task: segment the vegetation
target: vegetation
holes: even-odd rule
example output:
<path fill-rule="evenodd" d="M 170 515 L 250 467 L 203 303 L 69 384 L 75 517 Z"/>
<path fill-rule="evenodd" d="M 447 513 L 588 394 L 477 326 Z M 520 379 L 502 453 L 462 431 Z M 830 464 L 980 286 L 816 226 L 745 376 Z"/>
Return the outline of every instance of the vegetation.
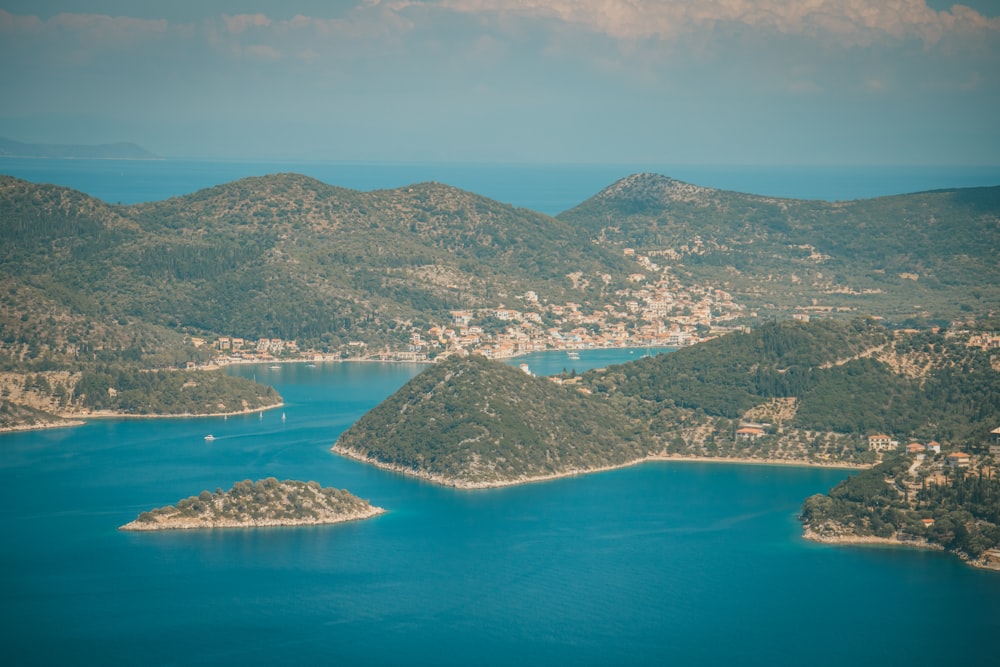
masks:
<path fill-rule="evenodd" d="M 702 188 L 654 174 L 637 174 L 615 183 L 591 199 L 558 216 L 608 247 L 628 247 L 668 264 L 694 282 L 717 285 L 751 308 L 776 315 L 798 307 L 815 311 L 879 314 L 895 322 L 916 325 L 996 312 L 1000 306 L 1000 269 L 994 260 L 1000 241 L 995 221 L 1000 203 L 1000 187 L 946 190 L 847 202 L 797 201 Z"/>
<path fill-rule="evenodd" d="M 1000 188 L 952 190 L 837 204 L 783 200 L 701 188 L 653 175 L 632 175 L 556 219 L 436 183 L 366 193 L 334 187 L 297 174 L 279 174 L 242 180 L 156 203 L 115 207 L 73 190 L 0 177 L 0 373 L 69 373 L 73 378 L 173 368 L 205 360 L 209 352 L 192 344 L 190 338 L 223 335 L 296 340 L 303 349 L 348 352 L 351 342 L 365 343 L 368 350 L 404 349 L 413 325 L 450 321 L 449 310 L 499 307 L 533 291 L 541 304 L 578 304 L 581 315 L 619 304 L 651 261 L 670 267 L 657 278 L 729 290 L 746 310 L 746 323 L 756 323 L 755 315 L 782 319 L 803 308 L 839 316 L 876 312 L 899 324 L 995 317 L 1000 307 L 1000 270 L 995 263 Z M 807 384 L 816 395 L 843 394 L 858 374 L 871 377 L 886 369 L 861 358 L 834 373 L 806 376 L 779 368 L 707 391 L 695 373 L 674 385 L 673 406 L 733 420 L 762 397 L 796 394 L 799 423 L 818 429 L 861 430 L 883 422 L 866 401 L 856 401 L 853 414 L 834 415 L 799 390 Z M 912 387 L 885 376 L 894 404 L 910 400 Z M 141 400 L 126 409 L 139 410 L 176 399 Z M 94 391 L 68 392 L 104 403 Z"/>
<path fill-rule="evenodd" d="M 1000 419 L 1000 384 L 987 352 L 967 345 L 968 335 L 894 334 L 871 320 L 772 323 L 746 334 L 732 334 L 697 346 L 565 379 L 562 384 L 529 376 L 509 366 L 477 357 L 448 360 L 424 371 L 342 434 L 334 451 L 447 483 L 470 486 L 497 484 L 622 464 L 653 455 L 721 456 L 761 460 L 869 464 L 877 460 L 865 437 L 876 430 L 892 433 L 898 438 L 944 439 L 951 448 L 981 446 Z M 740 433 L 740 427 L 752 421 L 757 429 L 749 438 Z"/>
<path fill-rule="evenodd" d="M 642 424 L 616 412 L 613 407 L 573 388 L 555 384 L 549 380 L 531 377 L 516 368 L 477 356 L 450 359 L 427 369 L 359 420 L 338 439 L 335 451 L 457 486 L 487 486 L 624 464 L 644 458 L 653 444 Z"/>
<path fill-rule="evenodd" d="M 320 483 L 268 478 L 254 482 L 247 480 L 237 483 L 228 491 L 205 491 L 180 501 L 176 505 L 164 507 L 141 513 L 136 520 L 121 527 L 122 530 L 159 530 L 216 527 L 245 527 L 333 523 L 373 516 L 384 511 L 344 490 L 321 487 Z"/>
<path fill-rule="evenodd" d="M 993 478 L 991 468 L 982 466 L 976 471 L 951 470 L 933 481 L 910 472 L 911 460 L 898 456 L 843 481 L 826 494 L 817 494 L 805 500 L 801 517 L 809 531 L 821 539 L 849 541 L 854 538 L 875 537 L 909 543 L 926 543 L 939 546 L 968 559 L 983 562 L 987 552 L 1000 548 L 1000 480 Z"/>
<path fill-rule="evenodd" d="M 606 395 L 627 413 L 650 422 L 657 434 L 674 444 L 671 452 L 704 455 L 710 440 L 719 454 L 809 459 L 866 463 L 873 460 L 863 436 L 875 432 L 891 433 L 901 438 L 944 440 L 959 448 L 984 442 L 1000 418 L 1000 388 L 989 352 L 967 345 L 968 334 L 892 332 L 871 320 L 827 321 L 771 323 L 748 333 L 736 333 L 684 350 L 584 374 L 580 381 L 599 395 Z M 789 409 L 768 422 L 764 438 L 737 443 L 734 434 L 741 420 L 758 421 L 753 415 L 769 405 L 783 404 Z"/>
<path fill-rule="evenodd" d="M 227 375 L 220 371 L 188 373 L 177 371 L 145 371 L 117 366 L 104 366 L 85 371 L 74 389 L 74 397 L 84 407 L 94 410 L 110 410 L 127 414 L 216 414 L 255 410 L 276 405 L 282 399 L 273 388 L 242 378 Z"/>

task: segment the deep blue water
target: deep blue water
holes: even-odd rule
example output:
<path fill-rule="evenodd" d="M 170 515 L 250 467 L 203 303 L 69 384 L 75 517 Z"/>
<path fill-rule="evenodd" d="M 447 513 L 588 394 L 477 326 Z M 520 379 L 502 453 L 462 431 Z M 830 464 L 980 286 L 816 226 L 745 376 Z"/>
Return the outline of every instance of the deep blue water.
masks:
<path fill-rule="evenodd" d="M 1000 167 L 780 167 L 657 165 L 498 165 L 440 164 L 363 164 L 316 162 L 233 162 L 177 160 L 138 161 L 108 160 L 65 160 L 0 158 L 0 172 L 35 182 L 69 186 L 112 203 L 131 203 L 161 200 L 249 176 L 283 172 L 299 172 L 333 185 L 362 190 L 398 187 L 433 180 L 468 190 L 507 203 L 553 215 L 575 206 L 621 178 L 635 172 L 654 172 L 703 186 L 771 196 L 806 199 L 848 200 L 945 188 L 1000 185 Z"/>
<path fill-rule="evenodd" d="M 337 664 L 342 665 L 685 665 L 696 664 L 927 665 L 992 663 L 1000 620 L 1000 573 L 977 571 L 944 554 L 901 549 L 828 547 L 802 541 L 796 515 L 803 497 L 826 490 L 848 473 L 835 470 L 691 463 L 652 463 L 621 470 L 505 489 L 469 492 L 445 489 L 340 458 L 328 450 L 342 429 L 421 369 L 418 365 L 346 363 L 233 369 L 277 386 L 288 403 L 283 409 L 242 417 L 145 421 L 104 420 L 78 428 L 0 436 L 0 642 L 4 664 L 201 665 Z M 345 488 L 390 510 L 388 514 L 365 522 L 323 527 L 171 532 L 135 534 L 115 530 L 140 512 L 201 491 L 265 476 L 305 479 Z M 606 359 L 585 358 L 578 370 Z"/>

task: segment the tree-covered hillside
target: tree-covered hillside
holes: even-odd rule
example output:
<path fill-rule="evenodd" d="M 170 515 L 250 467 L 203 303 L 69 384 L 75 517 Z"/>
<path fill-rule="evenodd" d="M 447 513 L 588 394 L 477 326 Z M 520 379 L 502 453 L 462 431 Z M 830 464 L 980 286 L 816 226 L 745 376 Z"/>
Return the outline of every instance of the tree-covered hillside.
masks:
<path fill-rule="evenodd" d="M 748 333 L 735 333 L 671 354 L 637 360 L 631 363 L 585 374 L 580 381 L 596 393 L 610 396 L 629 413 L 658 423 L 663 432 L 677 431 L 683 423 L 714 424 L 712 436 L 731 442 L 739 420 L 770 422 L 773 441 L 822 433 L 854 434 L 857 447 L 868 449 L 860 436 L 880 432 L 910 438 L 943 440 L 958 446 L 980 446 L 1000 421 L 1000 377 L 990 351 L 968 345 L 969 334 L 891 332 L 871 320 L 770 323 Z"/>
<path fill-rule="evenodd" d="M 615 411 L 612 406 L 577 389 L 530 376 L 518 369 L 477 356 L 447 360 L 424 371 L 340 435 L 334 451 L 442 482 L 462 486 L 487 486 L 594 469 L 636 461 L 648 455 L 652 443 L 643 425 Z"/>
<path fill-rule="evenodd" d="M 623 464 L 652 454 L 799 462 L 868 464 L 876 460 L 866 436 L 881 431 L 901 440 L 941 441 L 947 449 L 983 449 L 1000 418 L 1000 378 L 989 352 L 968 344 L 969 334 L 894 334 L 869 319 L 849 322 L 772 323 L 746 334 L 732 334 L 700 345 L 556 381 L 531 377 L 509 366 L 477 357 L 448 360 L 424 371 L 345 432 L 334 447 L 337 452 L 453 485 L 490 485 Z"/>
<path fill-rule="evenodd" d="M 835 204 L 774 199 L 702 188 L 654 175 L 631 176 L 556 219 L 434 182 L 372 193 L 346 190 L 291 173 L 239 180 L 161 202 L 115 207 L 73 190 L 0 176 L 0 372 L 22 374 L 64 372 L 76 378 L 100 365 L 151 369 L 205 361 L 212 353 L 202 342 L 222 336 L 295 340 L 300 348 L 347 355 L 358 349 L 404 352 L 414 340 L 450 345 L 464 336 L 451 311 L 476 311 L 478 331 L 502 354 L 569 342 L 696 341 L 717 326 L 751 325 L 805 311 L 846 318 L 858 313 L 881 315 L 894 322 L 985 318 L 1000 310 L 1000 270 L 997 265 L 1000 188 L 956 190 Z M 731 418 L 755 400 L 826 383 L 841 394 L 857 373 L 885 373 L 863 357 L 821 377 L 800 378 L 801 370 L 761 371 L 752 388 L 739 383 L 719 392 L 688 381 L 675 408 L 697 400 L 704 412 Z M 808 423 L 827 428 L 859 428 L 882 422 L 860 413 L 827 422 L 825 412 Z M 897 379 L 885 377 L 885 396 L 904 403 L 912 392 Z M 508 331 L 510 316 L 489 313 L 511 308 L 526 318 L 518 331 Z M 814 413 L 809 395 L 801 395 L 798 420 Z"/>
<path fill-rule="evenodd" d="M 740 301 L 765 312 L 802 308 L 824 311 L 845 309 L 862 314 L 880 314 L 898 322 L 956 318 L 996 311 L 1000 308 L 1000 268 L 994 260 L 1000 250 L 1000 187 L 945 190 L 846 202 L 790 200 L 703 188 L 654 174 L 637 174 L 621 180 L 585 202 L 558 216 L 608 248 L 633 248 L 695 281 L 710 282 L 732 292 Z"/>

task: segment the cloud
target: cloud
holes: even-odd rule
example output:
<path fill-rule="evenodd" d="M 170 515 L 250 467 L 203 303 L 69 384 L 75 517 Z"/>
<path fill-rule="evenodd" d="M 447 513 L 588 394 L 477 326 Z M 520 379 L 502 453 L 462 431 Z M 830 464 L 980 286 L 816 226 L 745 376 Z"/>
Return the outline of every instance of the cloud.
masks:
<path fill-rule="evenodd" d="M 269 27 L 273 22 L 264 14 L 256 13 L 258 14 L 222 15 L 222 21 L 227 31 L 234 34 L 239 34 L 250 28 L 257 27 Z"/>
<path fill-rule="evenodd" d="M 832 38 L 843 46 L 866 45 L 888 39 L 920 38 L 929 44 L 937 43 L 945 34 L 983 31 L 1000 32 L 1000 18 L 988 18 L 965 6 L 956 5 L 950 11 L 938 12 L 928 7 L 925 0 L 442 0 L 439 7 L 458 13 L 507 17 L 515 16 L 556 21 L 576 25 L 620 39 L 670 39 L 694 32 L 709 30 L 725 24 L 775 31 L 784 34 Z"/>

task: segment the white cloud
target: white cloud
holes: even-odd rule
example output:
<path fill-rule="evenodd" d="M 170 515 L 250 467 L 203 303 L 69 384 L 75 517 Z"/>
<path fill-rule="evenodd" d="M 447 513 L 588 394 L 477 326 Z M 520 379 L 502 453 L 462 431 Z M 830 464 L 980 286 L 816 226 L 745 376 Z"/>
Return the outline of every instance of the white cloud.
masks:
<path fill-rule="evenodd" d="M 938 12 L 928 7 L 925 0 L 442 0 L 439 6 L 454 12 L 479 15 L 516 16 L 553 20 L 573 24 L 620 39 L 672 38 L 688 33 L 711 29 L 720 24 L 732 24 L 777 31 L 784 34 L 832 37 L 845 46 L 864 45 L 883 40 L 917 37 L 932 45 L 949 33 L 979 31 L 1000 32 L 1000 19 L 988 18 L 965 6 L 957 5 L 950 11 Z"/>
<path fill-rule="evenodd" d="M 266 27 L 271 25 L 272 21 L 264 14 L 256 13 L 258 14 L 223 15 L 222 20 L 227 31 L 234 34 L 239 34 L 250 28 L 257 27 Z"/>

